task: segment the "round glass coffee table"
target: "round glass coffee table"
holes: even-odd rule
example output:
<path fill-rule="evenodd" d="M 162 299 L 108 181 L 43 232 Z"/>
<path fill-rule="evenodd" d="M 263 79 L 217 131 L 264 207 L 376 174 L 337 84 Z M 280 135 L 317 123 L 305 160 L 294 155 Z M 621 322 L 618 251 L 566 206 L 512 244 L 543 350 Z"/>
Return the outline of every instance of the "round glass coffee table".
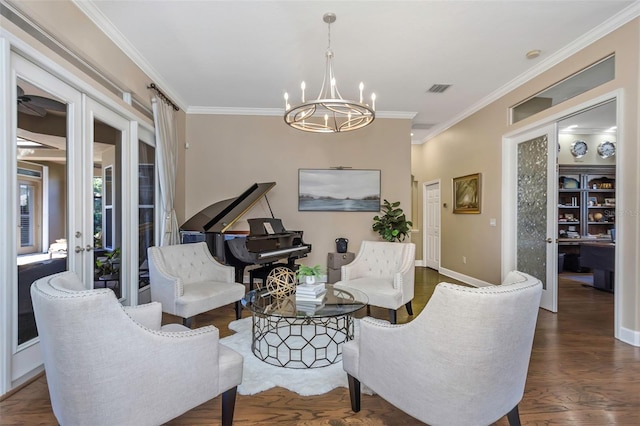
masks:
<path fill-rule="evenodd" d="M 243 306 L 252 312 L 252 350 L 255 356 L 266 363 L 287 368 L 314 368 L 327 366 L 342 360 L 342 344 L 354 338 L 354 321 L 353 314 L 368 303 L 367 295 L 357 290 L 344 290 L 335 288 L 327 283 L 325 296 L 320 304 L 311 304 L 304 302 L 297 303 L 295 294 L 276 299 L 267 289 L 253 290 L 247 293 L 242 300 Z"/>

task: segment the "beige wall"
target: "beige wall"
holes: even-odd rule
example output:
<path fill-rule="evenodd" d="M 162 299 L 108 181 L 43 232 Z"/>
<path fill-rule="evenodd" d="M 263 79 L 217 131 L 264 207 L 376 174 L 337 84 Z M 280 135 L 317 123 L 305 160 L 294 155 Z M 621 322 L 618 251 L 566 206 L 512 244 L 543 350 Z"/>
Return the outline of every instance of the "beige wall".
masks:
<path fill-rule="evenodd" d="M 304 231 L 304 241 L 313 245 L 311 255 L 301 263 L 326 265 L 327 253 L 335 251 L 335 238 L 343 237 L 349 238 L 349 251 L 357 251 L 362 239 L 377 239 L 377 235 L 371 229 L 374 212 L 299 212 L 297 208 L 298 168 L 326 168 L 342 166 L 358 169 L 381 169 L 381 196 L 392 201 L 400 201 L 406 212 L 410 213 L 411 188 L 410 159 L 410 120 L 377 118 L 372 125 L 354 132 L 341 134 L 310 134 L 289 128 L 281 117 L 253 116 L 191 115 L 187 117 L 187 140 L 190 148 L 184 151 L 186 168 L 186 219 L 211 204 L 239 195 L 253 183 L 274 181 L 276 185 L 267 195 L 275 217 L 281 218 L 286 229 Z M 264 201 L 249 216 L 258 217 L 270 214 Z M 248 228 L 244 221 L 237 226 Z"/>
<path fill-rule="evenodd" d="M 442 203 L 448 203 L 449 208 L 442 208 L 442 239 L 441 267 L 487 282 L 499 282 L 501 278 L 501 157 L 502 137 L 551 116 L 618 89 L 623 91 L 622 101 L 623 117 L 618 117 L 619 129 L 617 164 L 618 171 L 617 203 L 623 202 L 624 226 L 623 234 L 629 236 L 618 248 L 621 270 L 617 272 L 624 296 L 620 310 L 622 327 L 632 330 L 640 330 L 640 291 L 638 287 L 637 260 L 640 256 L 638 244 L 639 227 L 638 162 L 638 93 L 639 23 L 636 19 L 516 89 L 422 145 L 412 147 L 412 172 L 421 185 L 427 181 L 441 179 Z M 614 52 L 616 56 L 616 78 L 610 82 L 513 125 L 509 125 L 507 120 L 509 107 Z M 451 181 L 454 177 L 477 172 L 483 175 L 482 213 L 478 215 L 453 215 L 451 209 Z M 497 227 L 491 227 L 488 223 L 491 218 L 497 218 Z M 462 264 L 462 256 L 466 256 L 468 263 Z M 422 205 L 422 194 L 419 190 L 419 204 Z"/>

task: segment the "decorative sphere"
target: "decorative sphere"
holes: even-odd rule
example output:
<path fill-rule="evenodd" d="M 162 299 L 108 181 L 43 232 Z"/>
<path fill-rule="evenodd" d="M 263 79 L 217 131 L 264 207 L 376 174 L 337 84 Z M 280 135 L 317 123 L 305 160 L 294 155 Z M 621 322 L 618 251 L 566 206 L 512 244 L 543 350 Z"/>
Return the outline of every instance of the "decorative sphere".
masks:
<path fill-rule="evenodd" d="M 294 272 L 290 269 L 286 267 L 277 267 L 270 271 L 266 279 L 266 287 L 273 297 L 277 299 L 281 298 L 285 298 L 295 292 L 296 284 L 296 277 Z"/>
<path fill-rule="evenodd" d="M 594 217 L 596 221 L 601 221 L 603 218 L 603 214 L 599 212 L 594 214 Z"/>

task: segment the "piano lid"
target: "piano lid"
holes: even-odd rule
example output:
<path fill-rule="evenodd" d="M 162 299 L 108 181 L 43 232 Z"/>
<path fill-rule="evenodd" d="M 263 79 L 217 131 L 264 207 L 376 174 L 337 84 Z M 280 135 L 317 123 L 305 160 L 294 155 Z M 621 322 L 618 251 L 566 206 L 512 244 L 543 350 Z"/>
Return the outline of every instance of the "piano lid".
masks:
<path fill-rule="evenodd" d="M 245 191 L 238 197 L 225 200 L 215 203 L 202 210 L 184 223 L 180 228 L 182 231 L 215 232 L 224 233 L 238 220 L 245 214 L 272 188 L 277 184 L 274 182 L 267 182 L 265 183 L 255 183 Z"/>

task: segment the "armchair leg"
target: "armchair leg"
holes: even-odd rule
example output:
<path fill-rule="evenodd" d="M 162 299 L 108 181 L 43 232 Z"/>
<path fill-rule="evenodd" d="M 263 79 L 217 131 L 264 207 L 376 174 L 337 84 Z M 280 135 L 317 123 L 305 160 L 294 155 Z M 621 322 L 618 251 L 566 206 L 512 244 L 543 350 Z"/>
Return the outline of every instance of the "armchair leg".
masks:
<path fill-rule="evenodd" d="M 186 327 L 191 328 L 192 324 L 193 317 L 188 317 L 190 318 L 183 318 L 183 325 Z"/>
<path fill-rule="evenodd" d="M 507 415 L 508 421 L 510 426 L 519 426 L 521 425 L 520 420 L 518 406 L 517 404 Z"/>
<path fill-rule="evenodd" d="M 352 411 L 357 412 L 361 411 L 361 385 L 359 380 L 352 376 L 348 374 L 348 381 Z"/>
<path fill-rule="evenodd" d="M 242 306 L 240 301 L 236 301 L 235 303 L 235 307 L 236 319 L 237 320 L 241 319 Z"/>
<path fill-rule="evenodd" d="M 412 316 L 413 314 L 412 305 L 411 301 L 410 301 L 406 303 L 405 306 L 409 315 Z"/>
<path fill-rule="evenodd" d="M 397 322 L 396 314 L 396 310 L 392 309 L 389 309 L 389 313 L 390 321 L 391 324 L 396 324 Z"/>
<path fill-rule="evenodd" d="M 234 413 L 237 387 L 233 387 L 222 394 L 222 426 L 231 426 L 233 422 Z"/>

